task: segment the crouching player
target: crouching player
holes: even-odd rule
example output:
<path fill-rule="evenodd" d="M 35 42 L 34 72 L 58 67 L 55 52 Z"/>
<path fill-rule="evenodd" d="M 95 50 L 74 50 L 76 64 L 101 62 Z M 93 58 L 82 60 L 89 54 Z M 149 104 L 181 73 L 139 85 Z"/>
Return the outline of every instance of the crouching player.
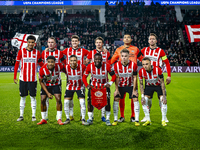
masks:
<path fill-rule="evenodd" d="M 114 70 L 117 76 L 115 84 L 116 88 L 114 95 L 115 96 L 113 105 L 114 119 L 114 123 L 113 121 L 112 125 L 117 125 L 118 123 L 117 118 L 118 120 L 118 104 L 120 99 L 124 99 L 123 98 L 127 91 L 128 94 L 129 92 L 129 97 L 131 100 L 132 98 L 134 102 L 135 120 L 135 126 L 139 126 L 140 125 L 139 120 L 139 104 L 137 94 L 138 96 L 137 90 L 136 92 L 137 82 L 137 64 L 129 60 L 129 50 L 125 48 L 126 49 L 121 50 L 120 54 L 121 56 L 121 61 L 118 61 L 114 66 Z"/>
<path fill-rule="evenodd" d="M 38 125 L 45 124 L 47 123 L 46 118 L 46 99 L 47 97 L 51 99 L 53 98 L 53 94 L 54 95 L 57 103 L 56 102 L 57 114 L 57 122 L 59 125 L 63 125 L 64 124 L 61 119 L 62 117 L 62 111 L 61 92 L 61 80 L 60 73 L 63 68 L 64 68 L 62 64 L 58 63 L 55 63 L 56 58 L 53 56 L 48 56 L 47 59 L 47 64 L 46 64 L 40 68 L 39 75 L 39 80 L 41 87 L 41 110 L 42 120 L 38 123 L 37 123 Z"/>
<path fill-rule="evenodd" d="M 95 87 L 99 87 L 103 86 L 107 88 L 107 104 L 105 110 L 106 108 L 106 125 L 110 126 L 111 125 L 110 120 L 110 108 L 111 110 L 110 103 L 110 87 L 115 80 L 116 79 L 116 75 L 115 74 L 113 69 L 112 71 L 110 64 L 107 63 L 102 61 L 102 56 L 100 53 L 96 53 L 94 56 L 94 62 L 90 63 L 87 67 L 85 72 L 83 76 L 83 82 L 88 90 L 88 115 L 89 119 L 87 121 L 90 125 L 94 122 L 92 121 L 93 113 L 93 107 L 91 104 L 91 86 Z M 87 82 L 87 78 L 90 73 L 91 75 L 91 82 L 89 85 Z M 112 78 L 110 82 L 108 82 L 108 72 Z"/>
<path fill-rule="evenodd" d="M 69 59 L 69 64 L 65 66 L 66 74 L 67 78 L 67 82 L 64 102 L 64 109 L 66 116 L 67 120 L 63 123 L 66 124 L 70 123 L 70 101 L 72 101 L 73 96 L 75 92 L 77 93 L 80 103 L 82 119 L 82 124 L 84 125 L 88 125 L 88 124 L 85 120 L 86 109 L 85 102 L 85 92 L 84 88 L 85 88 L 82 81 L 83 74 L 86 68 L 86 66 L 82 64 L 78 64 L 78 60 L 76 55 L 71 55 Z"/>
<path fill-rule="evenodd" d="M 162 126 L 166 126 L 167 125 L 165 121 L 166 120 L 167 108 L 167 103 L 165 91 L 165 87 L 164 80 L 161 68 L 156 66 L 151 66 L 151 62 L 150 58 L 146 57 L 142 59 L 142 64 L 143 68 L 139 70 L 140 89 L 142 96 L 142 97 L 141 101 L 144 113 L 147 120 L 146 121 L 143 125 L 144 126 L 150 125 L 151 123 L 149 110 L 148 103 L 148 99 L 152 97 L 155 90 L 157 92 L 158 96 L 161 100 L 161 104 L 162 120 Z M 145 88 L 144 90 L 143 86 L 143 77 L 145 80 L 145 84 L 146 82 Z"/>

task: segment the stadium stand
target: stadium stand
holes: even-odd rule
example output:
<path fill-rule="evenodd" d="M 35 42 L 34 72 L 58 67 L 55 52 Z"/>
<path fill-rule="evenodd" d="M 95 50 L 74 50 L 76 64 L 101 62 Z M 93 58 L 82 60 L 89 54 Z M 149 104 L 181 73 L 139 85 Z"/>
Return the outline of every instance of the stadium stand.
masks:
<path fill-rule="evenodd" d="M 40 43 L 41 41 L 40 51 L 44 50 L 47 45 L 47 37 L 54 36 L 57 40 L 57 48 L 61 50 L 70 46 L 70 37 L 75 34 L 79 35 L 81 39 L 80 46 L 90 50 L 95 49 L 94 40 L 97 36 L 102 36 L 105 42 L 105 46 L 110 52 L 112 56 L 116 48 L 120 46 L 117 41 L 121 41 L 124 33 L 130 32 L 133 40 L 132 45 L 136 45 L 139 49 L 148 46 L 148 35 L 152 32 L 158 35 L 158 46 L 165 50 L 171 65 L 171 66 L 198 65 L 200 60 L 199 45 L 198 43 L 189 44 L 184 26 L 187 24 L 199 24 L 200 20 L 199 14 L 199 10 L 190 10 L 192 11 L 181 10 L 184 19 L 182 23 L 176 20 L 176 12 L 173 6 L 162 6 L 158 4 L 152 4 L 149 6 L 144 6 L 144 3 L 136 2 L 138 3 L 131 3 L 127 2 L 125 6 L 122 2 L 113 6 L 109 6 L 107 2 L 105 5 L 105 24 L 102 24 L 95 16 L 95 12 L 88 10 L 77 11 L 72 14 L 65 13 L 64 15 L 63 22 L 60 23 L 61 15 L 55 12 L 48 12 L 34 11 L 27 14 L 22 22 L 22 17 L 23 13 L 15 14 L 3 14 L 0 12 L 0 65 L 14 65 L 17 49 L 11 46 L 11 42 L 10 41 L 16 32 L 23 33 L 40 34 Z M 179 41 L 178 32 L 178 28 L 182 28 L 185 44 Z"/>

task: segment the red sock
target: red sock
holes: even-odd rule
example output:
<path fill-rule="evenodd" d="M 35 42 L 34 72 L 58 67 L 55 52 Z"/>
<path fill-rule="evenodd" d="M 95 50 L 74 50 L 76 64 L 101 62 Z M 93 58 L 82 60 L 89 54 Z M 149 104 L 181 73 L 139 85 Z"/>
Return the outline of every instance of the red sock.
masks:
<path fill-rule="evenodd" d="M 132 114 L 131 112 L 131 117 L 135 117 L 134 107 L 134 103 L 132 98 L 131 101 L 131 110 Z"/>
<path fill-rule="evenodd" d="M 124 98 L 122 99 L 120 99 L 119 103 L 121 116 L 122 117 L 124 118 L 124 114 L 125 104 L 125 98 L 126 94 L 124 94 Z"/>

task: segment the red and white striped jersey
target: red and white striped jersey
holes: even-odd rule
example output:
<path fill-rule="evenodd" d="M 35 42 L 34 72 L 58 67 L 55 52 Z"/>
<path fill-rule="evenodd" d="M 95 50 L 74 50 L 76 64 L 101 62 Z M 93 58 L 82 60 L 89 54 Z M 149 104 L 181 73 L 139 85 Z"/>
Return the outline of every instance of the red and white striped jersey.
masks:
<path fill-rule="evenodd" d="M 63 52 L 57 49 L 53 50 L 55 51 L 43 51 L 42 54 L 42 58 L 45 64 L 46 62 L 47 64 L 47 57 L 50 56 L 54 56 L 56 59 L 56 63 L 62 63 L 60 62 L 64 60 Z"/>
<path fill-rule="evenodd" d="M 151 60 L 151 65 L 156 66 L 160 66 L 161 68 L 162 64 L 162 60 L 161 58 L 165 56 L 166 56 L 165 51 L 158 47 L 155 49 L 150 49 L 150 47 L 146 47 L 142 49 L 141 52 L 144 56 L 145 57 L 149 57 Z"/>
<path fill-rule="evenodd" d="M 89 51 L 83 48 L 73 49 L 71 46 L 70 48 L 66 48 L 66 49 L 62 51 L 65 56 L 66 54 L 66 64 L 70 64 L 69 59 L 71 55 L 76 55 L 78 60 L 79 65 L 80 64 L 83 64 L 84 60 L 84 56 L 85 57 L 88 55 Z"/>
<path fill-rule="evenodd" d="M 76 69 L 72 69 L 70 66 L 70 64 L 66 64 L 68 65 L 65 65 L 65 69 L 67 78 L 67 82 L 66 89 L 69 90 L 79 90 L 84 89 L 84 85 L 82 81 L 83 74 L 86 68 L 86 66 L 82 64 L 77 64 L 77 68 Z"/>
<path fill-rule="evenodd" d="M 102 61 L 110 64 L 111 62 L 111 57 L 109 52 L 107 50 L 107 53 L 102 52 L 104 51 L 99 51 L 95 49 L 95 50 L 90 51 L 87 57 L 87 59 L 92 60 L 91 62 L 94 62 L 94 56 L 96 53 L 100 53 L 102 56 Z"/>
<path fill-rule="evenodd" d="M 133 86 L 133 75 L 137 75 L 137 68 L 138 68 L 137 64 L 133 63 L 135 62 L 129 61 L 129 63 L 125 66 L 120 62 L 122 61 L 117 61 L 119 62 L 115 63 L 114 68 L 114 70 L 117 76 L 118 74 L 119 78 L 119 82 L 118 86 L 121 87 L 129 86 Z"/>
<path fill-rule="evenodd" d="M 91 83 L 90 85 L 97 87 L 105 86 L 103 85 L 108 82 L 108 73 L 111 73 L 113 71 L 110 65 L 110 64 L 103 62 L 102 61 L 102 66 L 99 68 L 96 67 L 94 63 L 94 62 L 89 64 L 88 65 L 85 72 L 84 71 L 84 75 L 88 76 L 90 72 L 91 74 Z"/>
<path fill-rule="evenodd" d="M 31 51 L 29 51 L 25 48 L 18 50 L 18 54 L 16 60 L 17 61 L 21 62 L 21 68 L 20 75 L 19 79 L 22 81 L 27 82 L 33 82 L 37 81 L 37 64 L 39 59 L 41 59 L 40 52 L 38 50 L 34 49 Z"/>
<path fill-rule="evenodd" d="M 143 80 L 143 78 L 145 79 L 146 83 L 146 85 L 153 86 L 151 85 L 156 86 L 160 86 L 160 81 L 159 76 L 163 75 L 162 74 L 162 70 L 161 68 L 156 66 L 152 66 L 153 68 L 151 72 L 147 72 L 144 68 L 141 68 L 139 71 L 139 80 Z"/>
<path fill-rule="evenodd" d="M 54 68 L 53 71 L 52 71 L 47 68 L 47 64 L 44 65 L 40 68 L 39 73 L 39 79 L 43 79 L 44 84 L 47 86 L 51 86 L 60 85 L 61 83 L 61 78 L 60 74 L 61 70 L 65 67 L 60 63 L 56 63 Z"/>

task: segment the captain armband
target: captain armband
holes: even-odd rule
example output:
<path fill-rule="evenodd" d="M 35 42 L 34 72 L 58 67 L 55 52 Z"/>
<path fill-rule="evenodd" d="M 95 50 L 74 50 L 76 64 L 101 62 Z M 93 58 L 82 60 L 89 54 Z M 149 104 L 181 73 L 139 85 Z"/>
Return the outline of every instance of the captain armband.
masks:
<path fill-rule="evenodd" d="M 162 60 L 166 60 L 167 58 L 166 54 L 165 56 L 162 57 Z"/>

